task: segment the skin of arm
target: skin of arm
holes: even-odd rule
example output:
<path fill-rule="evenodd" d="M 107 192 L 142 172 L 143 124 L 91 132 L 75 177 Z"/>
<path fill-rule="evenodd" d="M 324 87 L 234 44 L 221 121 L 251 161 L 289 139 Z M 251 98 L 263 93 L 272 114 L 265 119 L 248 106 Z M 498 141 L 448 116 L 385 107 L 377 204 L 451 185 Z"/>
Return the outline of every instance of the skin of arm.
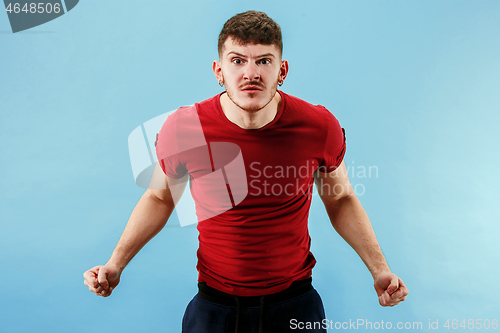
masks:
<path fill-rule="evenodd" d="M 186 182 L 184 178 L 180 180 L 176 180 L 163 175 L 165 184 L 164 188 L 155 189 L 149 188 L 140 199 L 133 211 L 125 228 L 109 260 L 105 265 L 97 266 L 89 270 L 84 273 L 84 284 L 88 286 L 90 291 L 99 296 L 108 297 L 119 282 L 121 274 L 125 267 L 140 250 L 158 233 L 162 230 L 174 209 L 173 193 L 168 185 L 182 184 L 182 187 L 176 187 L 176 191 L 184 191 Z"/>
<path fill-rule="evenodd" d="M 369 219 L 366 213 L 354 192 L 350 184 L 344 161 L 340 165 L 335 171 L 328 173 L 323 173 L 318 170 L 315 174 L 315 181 L 318 192 L 323 202 L 332 225 L 340 236 L 355 250 L 365 264 L 372 275 L 375 289 L 379 297 L 379 303 L 383 306 L 394 306 L 405 300 L 408 294 L 408 290 L 401 279 L 391 272 L 379 245 Z"/>

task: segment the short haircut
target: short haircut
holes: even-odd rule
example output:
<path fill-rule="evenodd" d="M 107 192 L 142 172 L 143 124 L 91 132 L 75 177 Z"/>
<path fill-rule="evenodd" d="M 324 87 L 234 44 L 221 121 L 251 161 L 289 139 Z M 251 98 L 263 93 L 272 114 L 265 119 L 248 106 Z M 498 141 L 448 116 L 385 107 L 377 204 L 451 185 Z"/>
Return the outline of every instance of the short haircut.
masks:
<path fill-rule="evenodd" d="M 275 45 L 279 50 L 281 55 L 283 51 L 283 46 L 281 30 L 280 26 L 263 12 L 253 11 L 249 11 L 237 14 L 229 19 L 224 25 L 219 35 L 218 42 L 218 52 L 220 57 L 222 55 L 224 44 L 228 37 L 232 37 L 237 43 L 241 43 L 242 45 L 250 43 L 256 44 Z"/>

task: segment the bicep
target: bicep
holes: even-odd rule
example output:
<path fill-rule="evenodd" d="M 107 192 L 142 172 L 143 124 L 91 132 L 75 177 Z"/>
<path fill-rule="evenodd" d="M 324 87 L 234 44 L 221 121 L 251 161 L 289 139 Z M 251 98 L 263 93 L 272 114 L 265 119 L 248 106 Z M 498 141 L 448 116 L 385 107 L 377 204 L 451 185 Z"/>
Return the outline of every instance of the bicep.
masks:
<path fill-rule="evenodd" d="M 321 198 L 325 204 L 329 201 L 335 201 L 352 196 L 354 192 L 353 191 L 349 180 L 347 170 L 343 160 L 339 167 L 333 171 L 328 173 L 324 173 L 318 170 L 314 175 L 316 187 Z"/>
<path fill-rule="evenodd" d="M 175 206 L 175 205 L 180 199 L 185 189 L 186 185 L 188 181 L 189 175 L 187 174 L 181 178 L 177 179 L 169 177 L 163 173 L 163 172 L 157 163 L 150 184 L 146 192 L 151 196 L 169 205 Z"/>

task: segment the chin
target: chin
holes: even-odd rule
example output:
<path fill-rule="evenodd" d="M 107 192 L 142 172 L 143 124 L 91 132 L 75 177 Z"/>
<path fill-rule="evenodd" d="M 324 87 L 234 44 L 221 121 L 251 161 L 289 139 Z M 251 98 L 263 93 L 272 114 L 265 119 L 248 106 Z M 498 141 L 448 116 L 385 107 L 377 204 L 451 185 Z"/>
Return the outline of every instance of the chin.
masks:
<path fill-rule="evenodd" d="M 240 103 L 242 104 L 236 103 L 235 104 L 243 110 L 249 112 L 256 112 L 262 109 L 265 105 L 263 104 L 248 104 Z"/>
<path fill-rule="evenodd" d="M 234 96 L 228 95 L 232 102 L 240 108 L 245 111 L 250 112 L 255 112 L 260 110 L 265 106 L 268 104 L 263 101 L 258 101 L 260 102 L 254 101 L 246 101 L 243 99 L 236 99 L 232 97 Z"/>
<path fill-rule="evenodd" d="M 236 105 L 243 110 L 247 112 L 256 112 L 262 109 L 269 104 L 272 100 L 275 94 L 269 94 L 269 92 L 260 92 L 263 94 L 260 96 L 249 96 L 244 93 L 241 93 L 237 91 L 235 92 L 231 89 L 227 89 L 227 95 L 232 102 Z"/>

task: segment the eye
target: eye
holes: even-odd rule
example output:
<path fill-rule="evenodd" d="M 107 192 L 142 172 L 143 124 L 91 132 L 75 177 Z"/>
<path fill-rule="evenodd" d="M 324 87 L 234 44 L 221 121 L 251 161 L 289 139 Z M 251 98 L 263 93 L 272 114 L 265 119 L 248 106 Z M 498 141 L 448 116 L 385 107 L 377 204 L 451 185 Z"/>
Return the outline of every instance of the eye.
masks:
<path fill-rule="evenodd" d="M 233 60 L 232 58 L 232 62 L 235 64 L 239 64 L 238 65 L 243 63 L 242 59 L 238 58 L 234 58 Z"/>
<path fill-rule="evenodd" d="M 269 64 L 271 63 L 270 59 L 262 59 L 258 61 L 260 62 L 258 63 L 265 65 Z"/>

